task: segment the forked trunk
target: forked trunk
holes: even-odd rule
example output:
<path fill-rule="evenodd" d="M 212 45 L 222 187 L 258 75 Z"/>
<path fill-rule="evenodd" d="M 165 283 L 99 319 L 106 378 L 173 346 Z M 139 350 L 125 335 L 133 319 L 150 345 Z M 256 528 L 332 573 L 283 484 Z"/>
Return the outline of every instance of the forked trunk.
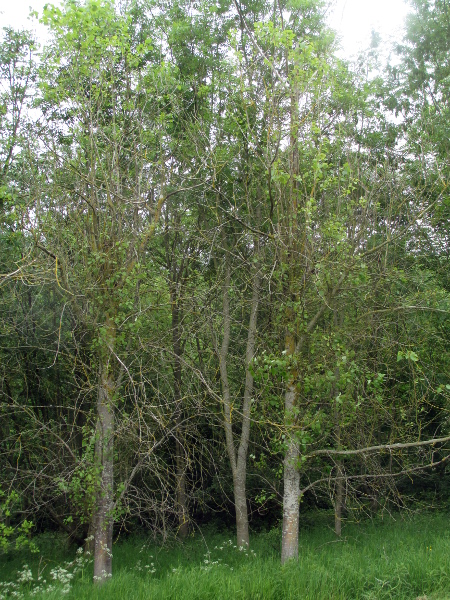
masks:
<path fill-rule="evenodd" d="M 242 407 L 242 428 L 238 448 L 236 449 L 233 432 L 233 407 L 228 379 L 227 358 L 230 339 L 231 321 L 229 302 L 230 274 L 230 267 L 227 262 L 223 291 L 223 307 L 224 333 L 219 355 L 219 360 L 224 408 L 224 425 L 226 437 L 226 446 L 233 476 L 233 486 L 238 547 L 249 546 L 249 527 L 246 488 L 247 459 L 250 436 L 250 426 L 251 400 L 253 392 L 253 377 L 250 371 L 250 365 L 254 355 L 256 342 L 257 315 L 259 302 L 260 280 L 259 263 L 255 262 L 252 280 L 252 297 L 247 340 L 245 363 L 245 383 Z M 257 256 L 260 249 L 256 240 L 255 245 Z"/>

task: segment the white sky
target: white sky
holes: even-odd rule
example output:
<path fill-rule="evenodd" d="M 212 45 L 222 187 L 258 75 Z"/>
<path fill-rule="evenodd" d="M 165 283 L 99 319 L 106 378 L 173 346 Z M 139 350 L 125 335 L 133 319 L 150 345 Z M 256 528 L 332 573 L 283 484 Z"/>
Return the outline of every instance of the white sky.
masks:
<path fill-rule="evenodd" d="M 405 0 L 335 0 L 335 6 L 329 20 L 331 26 L 337 31 L 341 38 L 342 51 L 339 53 L 342 57 L 349 58 L 360 50 L 365 49 L 370 45 L 371 37 L 371 31 L 374 30 L 381 34 L 383 41 L 389 43 L 395 40 L 401 41 L 405 16 L 410 10 Z"/>
<path fill-rule="evenodd" d="M 372 29 L 377 30 L 386 42 L 400 38 L 404 18 L 409 10 L 404 0 L 334 0 L 336 6 L 330 15 L 330 25 L 338 32 L 341 37 L 342 50 L 339 54 L 343 57 L 349 58 L 361 49 L 367 48 L 370 43 Z M 46 0 L 0 0 L 0 27 L 9 26 L 16 28 L 36 29 L 36 24 L 27 19 L 30 6 L 41 14 L 44 4 L 53 2 Z"/>
<path fill-rule="evenodd" d="M 0 0 L 0 29 L 7 26 L 16 29 L 26 29 L 38 32 L 38 37 L 41 37 L 43 28 L 38 24 L 36 19 L 31 20 L 28 18 L 30 10 L 30 8 L 37 11 L 41 17 L 44 4 L 58 4 L 58 2 L 54 2 L 50 0 Z"/>

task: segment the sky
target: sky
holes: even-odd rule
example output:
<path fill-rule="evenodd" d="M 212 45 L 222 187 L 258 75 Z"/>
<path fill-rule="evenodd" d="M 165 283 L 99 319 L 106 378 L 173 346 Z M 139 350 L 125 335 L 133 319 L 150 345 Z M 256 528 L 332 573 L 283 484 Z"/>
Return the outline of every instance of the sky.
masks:
<path fill-rule="evenodd" d="M 329 23 L 338 33 L 341 39 L 342 50 L 339 54 L 343 58 L 350 58 L 360 50 L 366 49 L 370 45 L 371 37 L 371 31 L 374 30 L 380 33 L 384 42 L 398 41 L 402 40 L 404 20 L 409 8 L 405 0 L 336 0 L 334 8 L 330 15 Z"/>
<path fill-rule="evenodd" d="M 401 30 L 404 18 L 408 11 L 405 0 L 334 0 L 335 8 L 331 11 L 329 20 L 330 24 L 340 35 L 342 48 L 339 54 L 342 58 L 350 58 L 360 50 L 369 47 L 372 28 L 379 32 L 385 42 L 401 38 Z M 43 7 L 46 3 L 59 3 L 54 0 L 14 0 L 0 0 L 0 27 L 9 26 L 20 28 L 34 29 L 38 26 L 27 19 L 30 6 L 41 14 Z"/>

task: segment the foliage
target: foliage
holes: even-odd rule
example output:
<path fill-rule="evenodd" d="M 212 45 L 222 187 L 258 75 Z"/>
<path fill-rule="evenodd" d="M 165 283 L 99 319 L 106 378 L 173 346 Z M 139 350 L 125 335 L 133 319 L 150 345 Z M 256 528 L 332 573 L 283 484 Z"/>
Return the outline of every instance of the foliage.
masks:
<path fill-rule="evenodd" d="M 27 547 L 32 552 L 38 552 L 38 549 L 31 539 L 31 533 L 34 526 L 32 522 L 25 519 L 17 524 L 17 517 L 15 513 L 20 500 L 17 492 L 13 491 L 6 493 L 0 487 L 0 550 L 4 553 L 12 550 L 10 549 L 20 550 Z"/>
<path fill-rule="evenodd" d="M 143 527 L 166 540 L 195 531 L 196 523 L 239 510 L 254 526 L 275 525 L 281 517 L 280 499 L 292 482 L 293 513 L 317 506 L 332 508 L 344 524 L 360 514 L 402 508 L 446 492 L 440 482 L 448 468 L 449 335 L 448 214 L 449 135 L 448 3 L 413 0 L 398 64 L 380 72 L 376 40 L 354 68 L 334 56 L 334 34 L 325 27 L 325 3 L 313 0 L 268 4 L 260 0 L 245 3 L 132 2 L 120 7 L 107 0 L 69 1 L 58 6 L 47 5 L 41 18 L 50 35 L 37 63 L 34 42 L 26 32 L 5 31 L 0 48 L 0 484 L 3 491 L 0 544 L 27 543 L 30 530 L 61 530 L 80 545 L 94 536 L 99 580 L 110 576 L 113 534 Z M 397 571 L 364 593 L 395 593 Z M 411 490 L 406 478 L 420 476 L 420 491 Z M 210 569 L 217 558 L 212 554 L 201 567 Z M 230 582 L 222 561 L 214 565 Z M 202 574 L 179 572 L 193 581 Z M 9 516 L 14 502 L 21 509 Z"/>

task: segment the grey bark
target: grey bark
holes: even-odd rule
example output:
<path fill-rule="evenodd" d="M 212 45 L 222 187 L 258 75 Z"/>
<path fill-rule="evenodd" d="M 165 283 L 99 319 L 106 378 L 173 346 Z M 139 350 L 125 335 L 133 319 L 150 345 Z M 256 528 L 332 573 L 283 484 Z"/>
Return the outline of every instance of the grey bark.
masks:
<path fill-rule="evenodd" d="M 187 504 L 186 483 L 186 460 L 183 439 L 183 429 L 182 425 L 183 421 L 182 390 L 182 373 L 181 360 L 182 354 L 180 324 L 180 314 L 179 299 L 176 292 L 176 285 L 172 283 L 171 287 L 172 315 L 172 336 L 174 356 L 173 368 L 174 380 L 174 393 L 176 420 L 176 447 L 175 451 L 176 455 L 176 506 L 178 518 L 178 534 L 181 539 L 185 539 L 189 532 L 189 517 Z"/>
<path fill-rule="evenodd" d="M 344 487 L 344 481 L 342 477 L 342 469 L 340 464 L 338 464 L 338 478 L 336 484 L 335 509 L 335 534 L 340 538 L 342 531 L 342 513 L 343 509 Z"/>
<path fill-rule="evenodd" d="M 342 461 L 339 457 L 336 464 L 337 470 L 337 477 L 334 503 L 335 511 L 335 534 L 340 537 L 342 532 L 342 517 L 344 498 L 344 482 Z M 336 390 L 334 390 L 334 410 L 335 432 L 337 449 L 340 449 L 341 445 L 341 432 L 338 407 L 337 405 Z M 336 368 L 334 377 L 339 378 L 339 368 Z"/>
<path fill-rule="evenodd" d="M 300 479 L 300 474 L 298 469 L 299 453 L 299 446 L 293 430 L 293 426 L 295 421 L 293 411 L 297 404 L 297 373 L 294 369 L 286 386 L 285 397 L 285 419 L 287 446 L 284 461 L 283 523 L 281 563 L 298 558 Z M 285 292 L 289 300 L 298 300 L 297 282 L 298 272 L 298 209 L 299 193 L 298 186 L 299 164 L 298 134 L 299 120 L 299 92 L 298 85 L 294 84 L 291 91 L 290 106 L 290 195 L 286 218 L 286 244 L 287 252 L 286 261 L 289 266 L 288 281 L 285 285 Z M 297 351 L 296 336 L 295 332 L 296 314 L 289 305 L 286 309 L 287 326 L 285 338 L 285 351 L 287 357 L 293 357 Z M 289 59 L 286 53 L 286 74 L 289 70 Z"/>
<path fill-rule="evenodd" d="M 283 507 L 282 547 L 281 560 L 282 564 L 289 560 L 298 558 L 299 516 L 300 484 L 300 475 L 298 467 L 299 455 L 299 449 L 298 442 L 292 432 L 288 436 L 287 447 L 284 462 L 284 484 Z M 294 420 L 292 414 L 295 406 L 297 393 L 295 387 L 295 383 L 291 381 L 287 386 L 285 394 L 285 414 L 290 426 Z"/>
<path fill-rule="evenodd" d="M 114 345 L 115 332 L 112 321 L 108 318 L 106 324 L 108 349 L 104 350 L 100 361 L 99 384 L 97 406 L 97 426 L 95 452 L 96 463 L 100 470 L 100 479 L 96 501 L 96 510 L 94 516 L 94 583 L 103 584 L 112 574 L 113 507 L 114 503 L 113 454 L 114 420 L 114 399 L 115 385 L 112 364 L 112 354 L 111 350 Z"/>
<path fill-rule="evenodd" d="M 342 460 L 339 457 L 336 462 L 337 472 L 337 476 L 334 503 L 335 513 L 335 534 L 340 538 L 342 531 L 342 517 L 344 497 L 344 484 Z M 340 370 L 337 365 L 334 371 L 334 380 L 331 389 L 331 394 L 334 411 L 334 426 L 337 449 L 341 449 L 341 424 L 338 403 L 338 383 L 340 379 Z M 338 316 L 336 312 L 334 314 L 334 322 L 335 328 L 338 324 Z"/>
<path fill-rule="evenodd" d="M 299 454 L 298 444 L 290 432 L 284 463 L 285 474 L 284 479 L 283 516 L 282 562 L 298 558 L 299 512 L 299 504 L 301 495 L 300 488 L 300 474 L 293 471 L 298 468 Z M 344 271 L 331 291 L 327 299 L 317 311 L 308 323 L 304 333 L 297 338 L 289 329 L 286 334 L 286 356 L 300 355 L 309 335 L 313 331 L 321 317 L 329 307 L 329 302 L 336 296 L 347 276 L 349 271 Z M 296 403 L 296 390 L 297 374 L 294 373 L 286 387 L 285 398 L 285 415 L 287 431 L 292 430 L 292 413 Z M 309 456 L 321 454 L 345 454 L 346 451 L 332 450 L 330 451 L 319 451 L 313 452 Z M 293 319 L 288 314 L 288 322 L 293 323 Z"/>
<path fill-rule="evenodd" d="M 223 287 L 223 337 L 221 347 L 218 353 L 221 379 L 224 410 L 224 425 L 226 440 L 226 447 L 230 462 L 233 478 L 234 499 L 236 516 L 237 546 L 249 546 L 249 531 L 246 486 L 247 466 L 247 460 L 251 421 L 250 417 L 253 388 L 253 378 L 250 371 L 250 364 L 255 352 L 258 306 L 259 302 L 260 282 L 259 264 L 255 262 L 252 280 L 252 296 L 247 338 L 245 362 L 245 385 L 242 405 L 241 422 L 242 428 L 238 447 L 236 448 L 233 433 L 233 406 L 228 377 L 227 361 L 231 330 L 231 320 L 229 298 L 231 272 L 229 263 L 227 262 Z M 255 243 L 257 253 L 259 248 Z M 237 410 L 234 414 L 239 414 Z"/>

